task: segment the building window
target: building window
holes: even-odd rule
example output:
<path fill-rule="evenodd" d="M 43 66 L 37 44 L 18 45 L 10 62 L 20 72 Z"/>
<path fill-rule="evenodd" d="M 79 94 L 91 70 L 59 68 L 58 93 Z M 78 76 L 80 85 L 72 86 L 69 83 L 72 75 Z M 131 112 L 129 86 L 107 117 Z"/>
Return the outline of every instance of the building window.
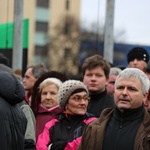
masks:
<path fill-rule="evenodd" d="M 37 0 L 37 6 L 48 8 L 49 6 L 49 0 Z"/>
<path fill-rule="evenodd" d="M 36 31 L 39 31 L 48 32 L 48 23 L 46 22 L 38 22 L 37 20 L 36 25 Z"/>

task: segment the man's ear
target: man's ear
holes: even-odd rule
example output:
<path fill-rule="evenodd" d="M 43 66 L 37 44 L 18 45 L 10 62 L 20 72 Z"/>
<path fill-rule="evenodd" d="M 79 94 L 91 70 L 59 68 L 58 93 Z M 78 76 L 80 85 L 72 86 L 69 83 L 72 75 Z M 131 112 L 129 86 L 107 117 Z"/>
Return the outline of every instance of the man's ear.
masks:
<path fill-rule="evenodd" d="M 143 102 L 146 101 L 148 97 L 148 93 L 146 93 L 142 95 L 144 95 L 143 99 Z"/>
<path fill-rule="evenodd" d="M 110 79 L 106 79 L 106 85 L 105 83 L 106 87 L 108 84 L 108 80 Z"/>

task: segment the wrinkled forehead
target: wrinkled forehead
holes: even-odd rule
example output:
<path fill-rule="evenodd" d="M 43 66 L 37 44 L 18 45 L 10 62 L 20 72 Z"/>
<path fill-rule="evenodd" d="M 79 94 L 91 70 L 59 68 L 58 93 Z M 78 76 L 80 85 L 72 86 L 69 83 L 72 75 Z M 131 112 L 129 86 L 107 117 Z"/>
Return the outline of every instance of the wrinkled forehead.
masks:
<path fill-rule="evenodd" d="M 139 84 L 141 87 L 142 85 L 142 83 L 140 79 L 135 77 L 129 76 L 131 77 L 121 76 L 118 78 L 117 79 L 115 82 L 115 87 L 119 84 L 123 84 L 121 83 L 125 84 L 129 83 L 128 84 L 132 83 L 130 84 L 136 84 L 134 85 Z"/>

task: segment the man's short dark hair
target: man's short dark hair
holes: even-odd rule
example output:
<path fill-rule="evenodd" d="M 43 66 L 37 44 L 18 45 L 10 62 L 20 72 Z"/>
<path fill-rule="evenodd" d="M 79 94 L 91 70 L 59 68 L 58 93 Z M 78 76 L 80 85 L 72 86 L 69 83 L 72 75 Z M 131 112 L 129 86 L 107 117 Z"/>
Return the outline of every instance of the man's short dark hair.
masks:
<path fill-rule="evenodd" d="M 101 55 L 96 54 L 96 55 L 91 56 L 85 59 L 85 60 L 82 66 L 83 76 L 85 73 L 86 69 L 92 69 L 97 67 L 101 67 L 102 68 L 107 79 L 108 79 L 110 70 L 110 65 L 108 61 L 104 59 Z"/>

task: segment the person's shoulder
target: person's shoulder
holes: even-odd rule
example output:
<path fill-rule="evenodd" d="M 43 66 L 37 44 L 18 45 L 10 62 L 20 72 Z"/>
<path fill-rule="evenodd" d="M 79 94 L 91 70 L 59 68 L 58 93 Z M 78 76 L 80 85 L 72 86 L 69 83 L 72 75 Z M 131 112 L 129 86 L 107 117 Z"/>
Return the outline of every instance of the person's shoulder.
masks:
<path fill-rule="evenodd" d="M 114 104 L 114 97 L 111 95 L 107 93 L 106 96 L 107 103 L 108 102 L 112 104 Z"/>
<path fill-rule="evenodd" d="M 114 108 L 105 108 L 100 115 L 100 116 L 90 123 L 91 126 L 95 125 L 99 125 L 103 120 L 110 118 L 110 117 L 112 114 L 114 110 Z"/>
<path fill-rule="evenodd" d="M 106 96 L 110 99 L 114 99 L 113 96 L 108 93 L 106 93 Z"/>
<path fill-rule="evenodd" d="M 62 109 L 57 105 L 58 106 L 54 106 L 50 111 L 51 113 L 55 114 L 59 115 L 58 114 L 62 113 Z"/>
<path fill-rule="evenodd" d="M 54 118 L 52 119 L 45 124 L 45 127 L 48 129 L 55 125 L 58 121 L 59 122 L 61 121 L 57 118 Z"/>
<path fill-rule="evenodd" d="M 13 73 L 13 72 L 12 68 L 9 67 L 3 64 L 0 64 L 0 70 L 5 71 L 9 73 Z"/>
<path fill-rule="evenodd" d="M 95 117 L 94 114 L 87 112 L 86 111 L 85 117 L 88 118 Z"/>
<path fill-rule="evenodd" d="M 94 114 L 86 112 L 84 122 L 87 124 L 95 120 L 96 119 L 97 119 Z"/>
<path fill-rule="evenodd" d="M 102 112 L 100 116 L 104 115 L 105 116 L 111 114 L 114 110 L 114 108 L 105 108 Z"/>

